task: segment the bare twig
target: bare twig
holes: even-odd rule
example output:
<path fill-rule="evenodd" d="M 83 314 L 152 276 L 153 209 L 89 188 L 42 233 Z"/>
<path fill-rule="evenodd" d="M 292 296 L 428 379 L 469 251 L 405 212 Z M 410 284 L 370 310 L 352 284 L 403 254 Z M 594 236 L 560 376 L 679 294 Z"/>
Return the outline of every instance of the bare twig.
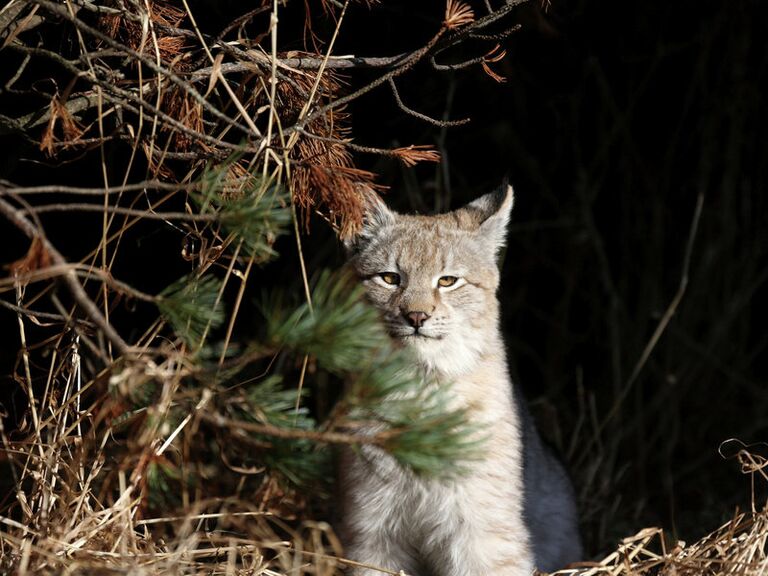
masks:
<path fill-rule="evenodd" d="M 154 212 L 149 209 L 144 210 L 140 209 L 135 209 L 118 206 L 108 206 L 92 203 L 60 203 L 58 204 L 45 204 L 32 207 L 24 211 L 26 213 L 33 213 L 38 214 L 54 212 L 96 212 L 101 213 L 105 211 L 109 213 L 140 217 L 151 220 L 181 220 L 199 222 L 214 222 L 220 219 L 217 214 L 198 214 L 186 212 Z"/>
<path fill-rule="evenodd" d="M 0 279 L 0 291 L 6 290 L 6 286 L 12 286 L 17 283 L 25 283 L 36 282 L 69 274 L 73 272 L 79 276 L 88 279 L 97 279 L 116 291 L 146 302 L 155 303 L 158 298 L 140 291 L 130 285 L 115 278 L 104 270 L 80 263 L 66 263 L 53 264 L 47 267 L 27 272 L 17 272 L 15 278 Z"/>
<path fill-rule="evenodd" d="M 249 127 L 239 123 L 216 108 L 190 84 L 182 79 L 171 70 L 158 64 L 153 60 L 115 40 L 97 29 L 86 24 L 81 20 L 59 5 L 47 0 L 28 0 L 32 2 L 38 4 L 47 10 L 65 19 L 81 30 L 118 50 L 124 51 L 128 55 L 136 59 L 156 73 L 169 80 L 178 86 L 214 116 L 247 135 L 259 137 L 259 134 L 254 134 Z"/>
<path fill-rule="evenodd" d="M 15 305 L 0 299 L 0 306 L 4 307 L 10 310 L 27 316 L 34 320 L 35 319 L 42 319 L 67 324 L 75 323 L 89 327 L 93 327 L 96 325 L 86 320 L 68 317 L 64 315 L 45 312 L 29 309 L 25 307 Z"/>
<path fill-rule="evenodd" d="M 298 122 L 293 126 L 284 130 L 285 135 L 304 128 L 312 121 L 325 115 L 332 110 L 344 105 L 367 93 L 386 82 L 391 78 L 394 78 L 410 70 L 413 66 L 430 52 L 444 33 L 445 29 L 441 28 L 438 32 L 424 47 L 409 54 L 397 68 L 388 72 L 365 86 L 318 109 L 304 118 L 302 122 Z"/>
<path fill-rule="evenodd" d="M 141 108 L 146 109 L 149 113 L 158 118 L 193 140 L 203 142 L 215 149 L 224 148 L 234 152 L 253 152 L 257 150 L 252 147 L 228 142 L 190 128 L 182 122 L 143 99 L 133 91 L 120 88 L 112 81 L 97 77 L 92 77 L 88 79 L 104 90 L 102 95 L 105 100 L 139 114 Z M 51 51 L 47 50 L 30 48 L 13 42 L 8 47 L 21 52 L 40 55 L 57 63 L 75 76 L 81 76 L 83 71 L 70 61 Z"/>
<path fill-rule="evenodd" d="M 65 194 L 91 196 L 97 196 L 101 197 L 105 194 L 118 194 L 126 192 L 144 192 L 148 190 L 177 191 L 190 191 L 199 190 L 200 186 L 196 183 L 175 183 L 150 180 L 109 187 L 92 188 L 84 187 L 76 187 L 61 185 L 33 186 L 18 186 L 5 180 L 0 180 L 0 195 L 57 194 Z"/>
<path fill-rule="evenodd" d="M 88 316 L 104 333 L 122 355 L 130 353 L 130 347 L 106 320 L 98 308 L 85 291 L 73 271 L 63 276 L 64 280 L 73 296 Z M 38 238 L 43 244 L 44 248 L 55 263 L 63 265 L 67 264 L 66 260 L 47 239 L 39 228 L 35 227 L 20 211 L 0 197 L 0 212 L 31 240 Z"/>
<path fill-rule="evenodd" d="M 297 132 L 302 135 L 313 139 L 343 146 L 351 150 L 362 153 L 393 157 L 403 162 L 407 165 L 412 165 L 416 163 L 412 160 L 421 161 L 440 161 L 440 154 L 436 151 L 431 149 L 431 145 L 414 145 L 392 149 L 359 145 L 354 143 L 350 140 L 318 135 L 310 132 L 304 129 L 298 129 Z"/>
<path fill-rule="evenodd" d="M 399 65 L 413 53 L 404 53 L 395 56 L 387 57 L 374 57 L 330 56 L 324 68 L 338 70 L 382 68 L 392 68 Z M 233 62 L 223 63 L 219 68 L 220 72 L 225 75 L 236 73 L 251 72 L 259 68 L 265 68 L 269 66 L 269 59 L 258 52 L 249 52 L 250 62 Z M 281 58 L 277 60 L 278 67 L 287 70 L 306 70 L 310 71 L 319 70 L 323 65 L 324 58 L 310 57 L 295 57 L 293 58 Z M 207 67 L 188 73 L 191 81 L 207 80 L 214 71 L 213 67 Z"/>
<path fill-rule="evenodd" d="M 410 115 L 439 127 L 452 127 L 464 125 L 471 121 L 467 118 L 458 120 L 438 120 L 409 108 L 404 104 L 398 92 L 394 79 L 390 78 L 389 83 L 394 97 L 397 104 L 400 109 Z"/>
<path fill-rule="evenodd" d="M 316 110 L 301 122 L 297 122 L 294 126 L 285 129 L 285 134 L 306 127 L 308 123 L 326 114 L 331 110 L 338 108 L 405 73 L 428 55 L 435 55 L 460 42 L 472 34 L 487 27 L 507 15 L 515 8 L 529 0 L 510 0 L 496 11 L 461 28 L 449 31 L 444 25 L 424 46 L 406 55 L 400 55 L 396 58 L 403 58 L 396 64 L 392 63 L 393 69 L 365 86 Z"/>
<path fill-rule="evenodd" d="M 505 4 L 496 10 L 464 27 L 460 28 L 436 47 L 434 53 L 437 54 L 452 46 L 456 45 L 469 37 L 473 37 L 482 30 L 505 17 L 517 7 L 529 1 L 530 0 L 506 0 Z"/>
<path fill-rule="evenodd" d="M 230 419 L 218 414 L 210 414 L 201 412 L 196 415 L 202 420 L 221 428 L 237 429 L 253 433 L 284 439 L 305 439 L 326 444 L 355 445 L 381 445 L 384 441 L 382 435 L 372 436 L 330 431 L 309 430 L 293 428 L 285 428 L 269 425 Z"/>
<path fill-rule="evenodd" d="M 520 30 L 522 28 L 520 24 L 516 24 L 498 33 L 488 34 L 474 33 L 470 36 L 472 39 L 485 41 L 490 42 L 501 42 Z"/>
<path fill-rule="evenodd" d="M 678 288 L 670 303 L 658 323 L 654 331 L 643 350 L 630 375 L 612 406 L 600 425 L 601 431 L 617 413 L 623 401 L 627 396 L 678 308 L 685 294 L 688 284 L 691 259 L 696 236 L 704 202 L 704 195 L 700 193 L 697 197 L 696 203 L 688 236 L 683 259 L 681 276 Z"/>
<path fill-rule="evenodd" d="M 473 65 L 484 63 L 485 56 L 481 56 L 473 58 L 460 62 L 449 64 L 441 64 L 437 62 L 435 56 L 430 56 L 430 63 L 434 69 L 441 71 L 451 71 L 458 70 L 469 67 Z"/>

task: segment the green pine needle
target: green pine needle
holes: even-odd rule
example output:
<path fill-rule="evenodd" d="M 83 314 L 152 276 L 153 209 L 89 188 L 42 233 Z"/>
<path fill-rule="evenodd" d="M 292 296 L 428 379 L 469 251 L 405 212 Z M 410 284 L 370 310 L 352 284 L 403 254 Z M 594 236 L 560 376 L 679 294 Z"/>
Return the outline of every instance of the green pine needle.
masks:
<path fill-rule="evenodd" d="M 216 213 L 225 231 L 240 239 L 249 254 L 262 263 L 279 256 L 272 246 L 276 239 L 287 232 L 291 223 L 290 197 L 285 187 L 266 181 L 260 176 L 250 173 L 234 176 L 229 169 L 236 159 L 232 159 L 224 164 L 208 167 L 201 178 L 201 191 L 191 193 L 192 198 L 199 204 L 201 213 Z"/>
<path fill-rule="evenodd" d="M 258 455 L 259 462 L 279 474 L 295 486 L 300 487 L 312 485 L 316 489 L 321 489 L 323 480 L 330 477 L 330 456 L 328 451 L 308 439 L 288 439 L 276 438 L 266 435 L 254 435 L 270 447 Z M 246 403 L 238 407 L 236 417 L 243 420 L 280 427 L 307 430 L 315 429 L 315 420 L 309 416 L 306 408 L 295 409 L 297 390 L 283 388 L 280 375 L 273 375 L 246 390 Z"/>
<path fill-rule="evenodd" d="M 412 400 L 407 403 L 401 401 L 400 412 L 396 421 L 390 423 L 390 427 L 395 433 L 385 441 L 384 448 L 389 452 L 402 464 L 412 469 L 416 473 L 428 476 L 451 476 L 463 474 L 468 470 L 468 464 L 480 457 L 484 436 L 479 428 L 468 423 L 466 410 L 450 410 L 444 403 L 444 393 L 434 393 L 423 400 L 419 413 L 414 413 Z M 398 412 L 390 408 L 390 412 Z"/>
<path fill-rule="evenodd" d="M 348 275 L 323 272 L 318 278 L 312 292 L 312 309 L 306 302 L 288 313 L 278 305 L 265 307 L 269 312 L 267 320 L 270 341 L 277 347 L 314 357 L 319 366 L 342 377 L 351 385 L 337 412 L 346 413 L 345 425 L 358 429 L 360 423 L 378 422 L 385 427 L 379 433 L 384 447 L 403 464 L 420 474 L 445 476 L 463 472 L 465 461 L 476 458 L 482 441 L 477 428 L 468 424 L 466 411 L 449 408 L 448 399 L 450 389 L 442 385 L 425 385 L 423 376 L 416 371 L 416 364 L 407 351 L 395 350 L 391 340 L 382 327 L 376 311 L 364 300 L 362 287 Z"/>
<path fill-rule="evenodd" d="M 312 311 L 306 302 L 289 313 L 276 306 L 264 307 L 271 311 L 267 319 L 270 339 L 279 345 L 293 349 L 316 358 L 325 369 L 337 374 L 359 371 L 372 363 L 382 350 L 389 350 L 390 342 L 380 325 L 376 311 L 363 300 L 362 290 L 347 274 L 331 274 L 325 270 L 319 276 L 312 293 Z"/>
<path fill-rule="evenodd" d="M 197 277 L 193 274 L 183 277 L 163 290 L 158 297 L 157 305 L 163 315 L 171 325 L 175 332 L 189 347 L 199 347 L 207 331 L 221 325 L 225 319 L 223 303 L 217 301 L 222 281 L 212 276 Z"/>
<path fill-rule="evenodd" d="M 248 413 L 244 415 L 245 419 L 276 426 L 289 426 L 294 428 L 309 429 L 314 428 L 315 422 L 308 414 L 308 410 L 303 406 L 296 410 L 296 401 L 297 391 L 293 389 L 287 389 L 283 387 L 281 375 L 273 375 L 256 385 L 250 387 L 247 391 Z M 302 392 L 302 396 L 306 396 L 306 388 Z"/>

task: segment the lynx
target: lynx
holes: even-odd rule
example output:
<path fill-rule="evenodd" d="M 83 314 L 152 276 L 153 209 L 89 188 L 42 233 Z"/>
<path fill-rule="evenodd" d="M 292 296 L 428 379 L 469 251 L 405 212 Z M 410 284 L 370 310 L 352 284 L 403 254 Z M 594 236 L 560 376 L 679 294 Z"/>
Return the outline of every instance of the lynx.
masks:
<path fill-rule="evenodd" d="M 579 558 L 581 551 L 571 486 L 561 465 L 542 444 L 518 391 L 513 387 L 508 371 L 496 293 L 500 279 L 497 257 L 504 244 L 514 198 L 512 188 L 505 185 L 458 210 L 437 216 L 401 215 L 390 210 L 379 200 L 371 200 L 362 231 L 347 243 L 350 260 L 391 337 L 412 350 L 426 381 L 449 385 L 454 405 L 467 408 L 471 420 L 487 431 L 481 461 L 472 463 L 467 474 L 448 480 L 422 478 L 401 467 L 389 456 L 373 447 L 360 453 L 346 452 L 341 461 L 344 525 L 348 557 L 360 563 L 414 576 L 529 576 L 535 567 L 551 571 Z M 372 576 L 382 572 L 362 567 L 352 568 L 353 576 Z"/>

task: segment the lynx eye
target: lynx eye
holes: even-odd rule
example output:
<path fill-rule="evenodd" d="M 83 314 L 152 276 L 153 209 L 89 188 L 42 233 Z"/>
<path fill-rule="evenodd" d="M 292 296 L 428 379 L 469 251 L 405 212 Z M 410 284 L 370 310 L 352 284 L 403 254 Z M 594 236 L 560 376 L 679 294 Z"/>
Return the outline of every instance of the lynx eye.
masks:
<path fill-rule="evenodd" d="M 386 284 L 395 286 L 400 284 L 400 278 L 399 274 L 391 272 L 383 272 L 378 275 Z"/>
<path fill-rule="evenodd" d="M 438 285 L 441 287 L 449 287 L 455 285 L 458 280 L 458 278 L 454 276 L 443 276 L 438 279 Z"/>

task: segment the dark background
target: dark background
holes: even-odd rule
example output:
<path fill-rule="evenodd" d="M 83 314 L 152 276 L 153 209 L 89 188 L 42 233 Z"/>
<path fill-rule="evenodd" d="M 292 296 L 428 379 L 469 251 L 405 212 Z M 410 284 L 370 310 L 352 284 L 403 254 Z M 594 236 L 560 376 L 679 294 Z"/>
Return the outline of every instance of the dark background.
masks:
<path fill-rule="evenodd" d="M 591 554 L 614 548 L 616 541 L 648 525 L 662 525 L 678 537 L 691 542 L 751 504 L 750 480 L 718 452 L 722 442 L 735 437 L 747 444 L 768 441 L 767 343 L 766 316 L 759 311 L 768 278 L 766 175 L 768 115 L 765 111 L 768 3 L 756 1 L 553 2 L 545 7 L 533 2 L 498 24 L 499 32 L 519 21 L 523 29 L 501 42 L 508 55 L 490 67 L 507 80 L 498 84 L 478 66 L 441 73 L 423 63 L 396 81 L 406 105 L 437 118 L 472 118 L 468 125 L 451 129 L 431 125 L 400 111 L 386 85 L 360 98 L 349 107 L 354 142 L 370 147 L 434 144 L 443 154 L 443 164 L 405 168 L 394 160 L 359 153 L 354 161 L 390 187 L 385 198 L 397 209 L 427 212 L 457 206 L 496 187 L 506 175 L 516 189 L 516 205 L 504 262 L 501 300 L 513 374 L 528 394 L 543 433 L 570 467 L 579 497 L 586 543 Z M 382 57 L 419 48 L 441 26 L 443 2 L 387 1 L 371 8 L 354 4 L 346 15 L 335 53 Z M 182 233 L 148 226 L 115 274 L 153 294 L 190 269 L 178 256 Z M 76 181 L 80 185 L 100 185 L 97 157 L 92 175 L 44 161 L 34 148 L 4 134 L 5 159 L 0 176 L 21 184 Z M 65 255 L 79 256 L 99 240 L 89 237 L 89 224 L 100 215 L 46 223 L 47 234 Z M 341 264 L 343 256 L 331 231 L 317 220 L 305 245 L 310 271 Z M 630 376 L 681 285 L 698 196 L 704 200 L 690 257 L 688 283 L 674 314 L 636 378 Z M 303 49 L 308 38 L 302 2 L 289 2 L 280 15 L 283 49 Z M 259 289 L 295 281 L 296 263 L 287 237 L 278 248 L 282 259 L 254 277 Z M 214 31 L 243 10 L 236 2 L 200 3 L 201 22 Z M 439 56 L 440 62 L 457 62 L 489 52 L 494 42 L 472 41 Z M 21 257 L 27 243 L 3 222 L 3 264 Z M 365 84 L 381 72 L 361 70 L 344 75 L 351 89 Z M 328 38 L 333 20 L 316 14 L 311 23 L 318 37 Z M 3 375 L 13 372 L 18 342 L 3 349 Z M 15 315 L 2 308 L 0 319 L 13 340 Z M 133 310 L 123 313 L 125 335 L 143 316 Z M 4 405 L 20 411 L 24 401 L 14 394 Z M 757 503 L 765 502 L 764 484 L 757 483 Z M 472 3 L 478 16 L 484 13 L 483 2 Z M 120 151 L 110 161 L 120 165 Z"/>

